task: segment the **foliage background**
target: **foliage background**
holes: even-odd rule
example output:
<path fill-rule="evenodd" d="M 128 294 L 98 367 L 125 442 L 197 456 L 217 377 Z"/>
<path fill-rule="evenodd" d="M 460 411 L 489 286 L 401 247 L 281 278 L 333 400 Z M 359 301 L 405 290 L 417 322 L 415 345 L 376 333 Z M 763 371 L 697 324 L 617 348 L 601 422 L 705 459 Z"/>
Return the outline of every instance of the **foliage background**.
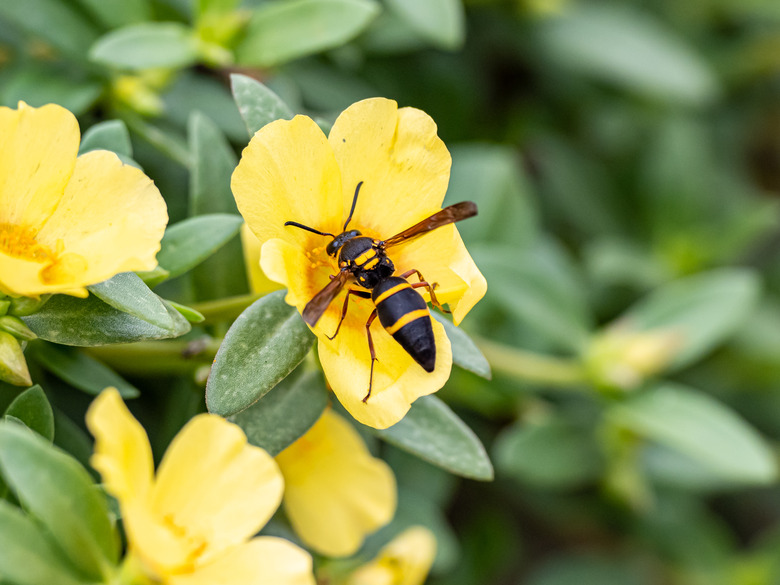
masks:
<path fill-rule="evenodd" d="M 641 1 L 459 0 L 199 0 L 28 0 L 0 3 L 0 103 L 60 103 L 79 116 L 86 146 L 108 147 L 137 162 L 156 182 L 167 201 L 172 225 L 205 213 L 236 213 L 226 180 L 249 136 L 230 90 L 230 74 L 240 73 L 261 81 L 282 100 L 265 102 L 266 113 L 302 112 L 316 117 L 325 129 L 341 109 L 362 98 L 380 95 L 423 109 L 434 118 L 455 159 L 448 202 L 470 199 L 480 204 L 479 218 L 463 224 L 461 232 L 489 284 L 488 295 L 463 324 L 493 367 L 492 382 L 458 368 L 440 395 L 479 436 L 497 468 L 492 484 L 458 478 L 386 444 L 375 444 L 397 472 L 402 493 L 399 517 L 422 520 L 436 531 L 440 549 L 429 583 L 542 585 L 767 584 L 780 582 L 777 465 L 780 416 L 780 264 L 777 253 L 780 176 L 780 7 L 774 0 Z M 91 448 L 80 424 L 91 395 L 107 378 L 73 382 L 72 368 L 98 358 L 125 378 L 114 378 L 149 431 L 158 456 L 181 425 L 204 406 L 205 372 L 220 338 L 241 308 L 203 302 L 248 293 L 235 220 L 223 217 L 209 249 L 187 262 L 168 249 L 172 277 L 154 288 L 163 297 L 196 306 L 207 318 L 182 340 L 76 351 L 36 341 L 27 347 L 29 366 L 55 408 L 58 444 L 85 461 Z M 19 391 L 3 385 L 0 406 L 3 412 Z M 193 360 L 180 355 L 191 339 L 200 345 Z"/>

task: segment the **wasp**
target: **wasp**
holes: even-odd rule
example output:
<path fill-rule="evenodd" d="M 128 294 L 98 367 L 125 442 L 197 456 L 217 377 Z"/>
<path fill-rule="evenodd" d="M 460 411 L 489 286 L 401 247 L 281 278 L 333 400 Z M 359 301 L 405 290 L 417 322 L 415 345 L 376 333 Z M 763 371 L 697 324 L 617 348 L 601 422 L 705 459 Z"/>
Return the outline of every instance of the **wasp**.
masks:
<path fill-rule="evenodd" d="M 371 394 L 373 379 L 374 363 L 377 359 L 370 328 L 377 316 L 384 328 L 425 371 L 431 372 L 435 369 L 436 349 L 430 313 L 423 297 L 415 289 L 424 287 L 428 290 L 433 305 L 443 310 L 434 292 L 437 283 L 429 284 L 418 270 L 413 269 L 394 277 L 395 266 L 385 251 L 393 246 L 410 241 L 438 228 L 477 215 L 477 208 L 474 202 L 461 202 L 445 208 L 403 231 L 385 240 L 379 240 L 362 235 L 360 231 L 347 229 L 352 218 L 363 181 L 356 187 L 349 215 L 340 234 L 336 235 L 320 231 L 293 221 L 285 222 L 284 226 L 292 226 L 333 239 L 326 247 L 327 254 L 337 259 L 339 272 L 331 277 L 330 282 L 306 304 L 302 313 L 305 322 L 314 327 L 326 309 L 348 282 L 355 281 L 360 289 L 349 288 L 343 304 L 340 320 L 331 340 L 336 337 L 347 313 L 350 296 L 371 299 L 375 307 L 365 324 L 371 360 L 369 387 L 363 402 L 367 402 Z M 407 280 L 415 273 L 419 282 L 412 283 Z"/>

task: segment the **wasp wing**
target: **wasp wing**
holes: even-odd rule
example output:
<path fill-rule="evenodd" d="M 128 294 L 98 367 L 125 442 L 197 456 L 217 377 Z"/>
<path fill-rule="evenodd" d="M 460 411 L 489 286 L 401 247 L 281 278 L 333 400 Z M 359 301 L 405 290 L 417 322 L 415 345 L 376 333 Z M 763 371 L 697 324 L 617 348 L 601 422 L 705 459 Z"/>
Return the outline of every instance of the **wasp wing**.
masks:
<path fill-rule="evenodd" d="M 475 203 L 469 201 L 465 201 L 447 207 L 398 234 L 384 241 L 385 248 L 412 240 L 442 226 L 469 218 L 477 214 L 477 207 Z"/>
<path fill-rule="evenodd" d="M 313 328 L 332 301 L 338 294 L 346 283 L 350 275 L 349 271 L 342 270 L 321 290 L 306 304 L 302 313 L 303 320 Z"/>

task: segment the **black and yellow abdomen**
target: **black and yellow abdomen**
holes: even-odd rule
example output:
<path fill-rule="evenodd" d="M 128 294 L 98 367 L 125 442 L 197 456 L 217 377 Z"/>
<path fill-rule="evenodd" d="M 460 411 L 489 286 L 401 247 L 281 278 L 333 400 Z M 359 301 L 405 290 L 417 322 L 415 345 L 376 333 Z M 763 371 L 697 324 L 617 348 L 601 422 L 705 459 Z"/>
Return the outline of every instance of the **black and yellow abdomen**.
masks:
<path fill-rule="evenodd" d="M 402 277 L 389 277 L 382 280 L 372 291 L 372 298 L 376 307 L 377 315 L 382 325 L 415 361 L 428 372 L 432 372 L 435 366 L 436 350 L 430 314 L 425 299 Z"/>

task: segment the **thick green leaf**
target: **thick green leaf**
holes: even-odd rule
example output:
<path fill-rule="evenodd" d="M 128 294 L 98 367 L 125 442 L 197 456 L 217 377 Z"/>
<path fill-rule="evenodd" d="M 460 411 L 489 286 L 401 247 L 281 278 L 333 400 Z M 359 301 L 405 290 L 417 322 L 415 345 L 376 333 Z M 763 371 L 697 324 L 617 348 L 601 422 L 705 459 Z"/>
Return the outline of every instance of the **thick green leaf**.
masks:
<path fill-rule="evenodd" d="M 302 361 L 312 346 L 314 336 L 298 314 L 297 310 L 284 302 L 285 291 L 276 291 L 256 301 L 239 316 L 228 331 L 216 355 L 206 388 L 206 400 L 209 411 L 224 416 L 235 414 L 254 404 L 283 379 Z"/>
<path fill-rule="evenodd" d="M 562 419 L 551 419 L 536 424 L 532 423 L 510 427 L 502 433 L 496 441 L 494 455 L 497 468 L 504 473 L 529 484 L 545 488 L 572 488 L 597 480 L 602 469 L 602 459 L 592 434 Z"/>
<path fill-rule="evenodd" d="M 198 17 L 208 13 L 226 13 L 234 10 L 241 4 L 240 0 L 197 0 L 196 5 L 196 13 Z"/>
<path fill-rule="evenodd" d="M 246 125 L 249 135 L 253 136 L 258 130 L 267 124 L 278 119 L 292 119 L 294 115 L 292 111 L 277 94 L 260 82 L 244 75 L 235 74 L 231 76 L 231 85 L 234 98 L 240 113 Z"/>
<path fill-rule="evenodd" d="M 264 67 L 280 64 L 297 58 L 337 47 L 344 44 L 359 34 L 379 12 L 379 6 L 372 0 L 289 0 L 265 4 L 255 9 L 247 29 L 245 38 L 236 51 L 237 60 L 240 64 Z"/>
<path fill-rule="evenodd" d="M 219 129 L 212 121 L 202 114 L 195 112 L 190 119 L 188 128 L 192 162 L 189 198 L 190 214 L 194 216 L 212 213 L 224 213 L 239 214 L 230 187 L 231 176 L 238 162 L 231 146 Z M 220 298 L 242 294 L 248 292 L 248 287 L 240 239 L 236 237 L 193 270 L 192 277 L 197 299 L 204 300 Z"/>
<path fill-rule="evenodd" d="M 167 304 L 174 308 L 178 312 L 190 323 L 202 323 L 205 319 L 204 315 L 192 307 L 168 300 Z"/>
<path fill-rule="evenodd" d="M 108 150 L 126 157 L 132 157 L 133 153 L 130 139 L 130 135 L 125 124 L 120 120 L 106 120 L 90 127 L 84 134 L 80 142 L 79 155 L 94 150 Z"/>
<path fill-rule="evenodd" d="M 388 7 L 406 21 L 410 27 L 426 39 L 437 46 L 448 49 L 456 49 L 463 44 L 465 37 L 465 22 L 462 0 L 387 0 Z"/>
<path fill-rule="evenodd" d="M 54 295 L 38 313 L 23 318 L 27 325 L 41 339 L 65 345 L 92 346 L 156 339 L 166 339 L 180 336 L 190 331 L 190 324 L 180 313 L 163 300 L 167 310 L 172 319 L 173 327 L 169 329 L 163 329 L 109 306 L 93 295 L 85 299 L 79 299 L 65 295 Z"/>
<path fill-rule="evenodd" d="M 139 276 L 132 272 L 119 273 L 107 281 L 86 287 L 90 292 L 107 304 L 115 308 L 163 329 L 172 329 L 174 325 L 173 321 L 161 299 L 147 286 Z"/>
<path fill-rule="evenodd" d="M 90 49 L 89 56 L 92 61 L 122 69 L 139 70 L 154 68 L 183 68 L 195 63 L 198 56 L 197 42 L 190 28 L 180 23 L 146 22 L 114 30 L 101 37 Z"/>
<path fill-rule="evenodd" d="M 452 349 L 453 363 L 460 367 L 486 379 L 491 379 L 491 370 L 490 365 L 482 353 L 467 334 L 460 328 L 455 326 L 451 321 L 436 311 L 431 311 L 432 316 L 444 326 L 447 336 L 450 341 Z"/>
<path fill-rule="evenodd" d="M 619 325 L 638 331 L 667 330 L 679 334 L 679 344 L 671 363 L 671 367 L 678 368 L 693 362 L 730 336 L 746 320 L 756 304 L 760 290 L 760 284 L 754 272 L 740 269 L 722 269 L 692 276 L 672 282 L 658 289 L 632 307 L 617 320 Z"/>
<path fill-rule="evenodd" d="M 0 465 L 3 475 L 26 510 L 46 528 L 54 540 L 78 569 L 95 581 L 104 582 L 111 567 L 117 563 L 119 547 L 117 535 L 109 517 L 106 499 L 94 484 L 86 470 L 71 457 L 22 426 L 8 422 L 0 423 Z"/>
<path fill-rule="evenodd" d="M 97 36 L 97 31 L 74 9 L 67 3 L 57 0 L 28 0 L 24 2 L 0 1 L 0 17 L 18 27 L 46 41 L 56 48 L 76 59 L 81 60 L 91 44 Z"/>
<path fill-rule="evenodd" d="M 266 394 L 263 398 L 248 408 L 230 417 L 229 420 L 237 424 L 244 430 L 250 443 L 260 447 L 275 456 L 305 433 L 319 418 L 329 402 L 328 392 L 319 373 L 311 371 L 298 375 L 294 372 Z"/>
<path fill-rule="evenodd" d="M 49 103 L 59 104 L 78 116 L 84 115 L 100 97 L 103 89 L 101 84 L 85 77 L 81 72 L 70 70 L 63 70 L 62 66 L 52 66 L 48 64 L 30 63 L 24 67 L 15 71 L 5 78 L 0 88 L 0 99 L 3 105 L 15 108 L 20 100 L 34 107 L 39 107 Z"/>
<path fill-rule="evenodd" d="M 139 390 L 102 363 L 80 351 L 75 349 L 38 341 L 29 345 L 26 351 L 32 356 L 46 369 L 71 385 L 89 394 L 96 395 L 109 386 L 117 388 L 123 398 L 136 398 L 139 394 Z"/>
<path fill-rule="evenodd" d="M 18 585 L 78 585 L 82 583 L 75 573 L 75 569 L 63 558 L 62 553 L 38 525 L 18 508 L 0 499 L 0 575 Z"/>
<path fill-rule="evenodd" d="M 202 262 L 238 234 L 243 220 L 241 216 L 229 214 L 210 214 L 187 219 L 168 227 L 162 241 L 162 247 L 157 256 L 159 266 L 168 271 L 171 278 L 181 275 Z"/>
<path fill-rule="evenodd" d="M 655 387 L 610 408 L 606 419 L 612 424 L 626 429 L 678 451 L 696 460 L 724 478 L 738 483 L 768 484 L 777 478 L 777 464 L 770 448 L 757 432 L 729 408 L 703 393 L 680 385 L 668 384 Z"/>
<path fill-rule="evenodd" d="M 692 104 L 701 104 L 713 100 L 719 92 L 718 82 L 710 66 L 668 28 L 637 10 L 622 7 L 584 5 L 547 20 L 541 30 L 541 43 L 554 60 L 570 70 L 611 82 L 630 90 L 658 98 Z"/>
<path fill-rule="evenodd" d="M 71 455 L 88 470 L 92 471 L 90 465 L 90 459 L 93 452 L 93 443 L 92 439 L 83 428 L 61 411 L 55 408 L 54 410 L 55 430 L 54 445 L 65 451 Z"/>
<path fill-rule="evenodd" d="M 43 390 L 38 384 L 27 389 L 14 399 L 5 412 L 6 416 L 12 416 L 21 421 L 28 427 L 52 442 L 54 435 L 54 417 L 52 408 Z"/>
<path fill-rule="evenodd" d="M 471 429 L 443 402 L 434 396 L 424 396 L 415 401 L 408 413 L 401 421 L 386 430 L 371 430 L 384 440 L 454 474 L 479 480 L 491 480 L 493 476 L 493 467 L 483 446 Z"/>

